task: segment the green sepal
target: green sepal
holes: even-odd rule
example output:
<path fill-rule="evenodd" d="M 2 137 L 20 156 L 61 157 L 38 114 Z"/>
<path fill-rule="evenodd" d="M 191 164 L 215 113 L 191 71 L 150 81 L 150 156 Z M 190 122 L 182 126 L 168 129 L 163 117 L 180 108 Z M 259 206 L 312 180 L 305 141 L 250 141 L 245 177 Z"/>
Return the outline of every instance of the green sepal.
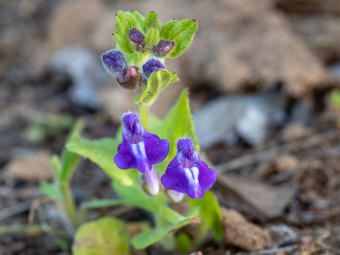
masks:
<path fill-rule="evenodd" d="M 79 228 L 75 236 L 75 240 L 73 246 L 73 254 L 76 255 L 113 255 L 111 254 L 129 255 L 129 236 L 128 231 L 124 222 L 116 218 L 106 217 L 99 220 L 86 223 Z"/>
<path fill-rule="evenodd" d="M 178 22 L 174 19 L 169 21 L 163 25 L 162 26 L 160 32 L 160 37 L 165 40 L 171 40 L 170 35 L 172 29 L 175 25 Z"/>
<path fill-rule="evenodd" d="M 144 23 L 144 19 L 143 15 L 142 15 L 137 11 L 133 11 L 129 13 L 131 14 L 129 15 L 132 15 L 135 19 L 136 21 L 139 25 L 139 31 L 142 32 L 143 32 Z"/>
<path fill-rule="evenodd" d="M 135 49 L 135 47 L 134 43 L 130 40 L 129 35 L 131 29 L 134 28 L 139 29 L 137 30 L 142 31 L 143 27 L 141 25 L 141 21 L 140 17 L 136 18 L 139 14 L 129 12 L 121 11 L 119 11 L 116 16 L 116 31 L 114 34 L 114 38 L 116 41 L 117 47 L 126 53 L 130 54 L 134 53 Z"/>
<path fill-rule="evenodd" d="M 177 22 L 173 25 L 168 36 L 167 40 L 171 40 L 174 41 L 174 47 L 167 57 L 172 58 L 174 58 L 180 56 L 190 45 L 193 39 L 195 34 L 198 27 L 198 25 L 197 21 L 189 19 L 185 19 Z"/>
<path fill-rule="evenodd" d="M 146 35 L 145 41 L 146 43 L 146 47 L 150 49 L 154 46 L 158 44 L 159 40 L 160 40 L 159 31 L 156 27 L 151 27 L 148 31 Z"/>
<path fill-rule="evenodd" d="M 134 181 L 137 177 L 137 170 L 133 171 L 134 170 L 128 171 L 122 170 L 117 167 L 113 160 L 114 154 L 116 156 L 118 144 L 121 142 L 117 139 L 103 138 L 105 139 L 101 139 L 93 141 L 84 139 L 74 139 L 67 143 L 66 148 L 70 151 L 76 153 L 81 156 L 89 159 L 101 167 L 106 174 L 111 178 L 117 181 L 122 185 L 129 186 L 133 185 Z"/>
<path fill-rule="evenodd" d="M 138 104 L 145 103 L 151 105 L 154 101 L 158 96 L 161 91 L 171 84 L 179 80 L 176 74 L 175 73 L 171 73 L 167 70 L 165 69 L 161 69 L 159 70 L 151 73 L 146 86 L 142 92 L 141 95 L 136 98 L 135 99 L 135 103 Z"/>
<path fill-rule="evenodd" d="M 160 23 L 158 17 L 158 16 L 155 12 L 151 11 L 149 11 L 146 16 L 144 21 L 144 25 L 143 29 L 146 34 L 151 27 L 156 27 L 154 28 L 160 29 Z"/>

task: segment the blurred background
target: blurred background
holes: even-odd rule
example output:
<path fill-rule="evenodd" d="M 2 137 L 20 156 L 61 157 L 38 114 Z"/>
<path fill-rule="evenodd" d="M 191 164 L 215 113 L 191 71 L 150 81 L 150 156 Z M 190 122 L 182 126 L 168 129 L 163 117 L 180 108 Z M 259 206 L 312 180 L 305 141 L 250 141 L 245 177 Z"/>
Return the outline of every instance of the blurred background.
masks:
<path fill-rule="evenodd" d="M 61 151 L 69 130 L 77 119 L 83 119 L 86 125 L 84 136 L 91 138 L 115 136 L 122 112 L 136 109 L 132 102 L 135 93 L 122 90 L 105 72 L 100 62 L 100 54 L 115 46 L 113 38 L 115 13 L 119 10 L 136 10 L 145 15 L 148 10 L 156 11 L 163 23 L 169 19 L 195 18 L 199 23 L 198 32 L 189 50 L 180 58 L 168 61 L 168 68 L 178 73 L 180 81 L 168 88 L 152 107 L 152 112 L 161 118 L 165 115 L 184 87 L 189 87 L 192 111 L 202 152 L 221 174 L 215 189 L 221 205 L 238 210 L 247 220 L 255 223 L 260 230 L 269 232 L 277 247 L 290 247 L 285 254 L 339 254 L 340 244 L 340 149 L 339 144 L 340 94 L 336 89 L 340 83 L 340 0 L 334 0 L 126 0 L 0 0 L 0 225 L 25 223 L 33 201 L 40 197 L 39 182 L 50 180 L 49 157 Z M 78 202 L 89 198 L 108 197 L 112 195 L 108 178 L 95 166 L 84 160 L 74 179 L 74 193 Z M 14 235 L 0 235 L 0 254 L 67 254 L 46 236 Z M 254 247 L 241 245 L 236 240 L 228 240 L 225 247 L 212 248 L 204 254 L 231 254 L 245 250 L 252 251 Z M 37 222 L 54 222 L 54 210 L 43 207 L 38 210 Z M 136 220 L 134 214 L 126 212 L 127 220 Z M 103 215 L 114 213 L 108 210 Z"/>

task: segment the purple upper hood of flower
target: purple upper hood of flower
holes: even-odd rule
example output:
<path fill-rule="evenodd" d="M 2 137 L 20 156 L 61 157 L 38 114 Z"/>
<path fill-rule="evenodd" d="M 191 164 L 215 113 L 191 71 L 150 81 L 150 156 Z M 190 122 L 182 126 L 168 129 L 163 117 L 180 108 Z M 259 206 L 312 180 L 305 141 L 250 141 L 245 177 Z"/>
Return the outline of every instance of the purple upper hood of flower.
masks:
<path fill-rule="evenodd" d="M 169 152 L 169 142 L 165 139 L 160 139 L 157 135 L 153 134 L 147 132 L 140 122 L 136 114 L 132 113 L 128 113 L 124 115 L 123 114 L 122 119 L 123 124 L 122 143 L 118 147 L 118 153 L 114 156 L 114 161 L 120 169 L 125 169 L 136 168 L 143 173 L 147 170 L 151 170 L 153 165 L 161 162 L 165 159 Z"/>
<path fill-rule="evenodd" d="M 188 194 L 189 197 L 192 198 L 198 197 L 200 200 L 203 196 L 204 192 L 208 190 L 212 187 L 216 180 L 216 170 L 208 168 L 207 164 L 201 160 L 198 154 L 194 149 L 192 140 L 189 138 L 183 138 L 178 141 L 177 146 L 178 152 L 174 159 L 171 161 L 166 170 L 166 173 L 162 176 L 161 181 L 166 189 L 178 191 L 179 192 Z"/>
<path fill-rule="evenodd" d="M 145 62 L 142 67 L 144 79 L 145 78 L 147 81 L 152 72 L 156 71 L 160 69 L 164 69 L 166 68 L 160 60 L 156 58 L 151 58 Z"/>
<path fill-rule="evenodd" d="M 111 49 L 101 55 L 101 59 L 104 67 L 107 72 L 111 75 L 116 78 L 119 83 L 127 83 L 129 80 L 129 68 L 125 59 L 124 55 L 121 51 L 113 49 Z"/>

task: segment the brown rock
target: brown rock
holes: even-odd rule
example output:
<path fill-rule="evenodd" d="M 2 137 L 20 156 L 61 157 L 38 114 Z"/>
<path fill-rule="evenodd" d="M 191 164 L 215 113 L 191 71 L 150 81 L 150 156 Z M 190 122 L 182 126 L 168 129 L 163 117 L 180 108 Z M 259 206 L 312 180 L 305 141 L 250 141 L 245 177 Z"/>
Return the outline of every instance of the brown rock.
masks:
<path fill-rule="evenodd" d="M 297 139 L 301 139 L 311 135 L 312 131 L 308 128 L 298 123 L 293 123 L 284 128 L 284 129 L 282 132 L 282 139 L 285 141 L 292 141 Z"/>
<path fill-rule="evenodd" d="M 295 189 L 293 187 L 283 186 L 279 187 L 271 186 L 254 180 L 228 175 L 218 175 L 218 183 L 222 193 L 227 197 L 226 200 L 230 199 L 231 200 L 243 207 L 243 211 L 249 215 L 260 220 L 263 220 L 278 217 L 281 215 L 288 204 L 292 199 L 295 193 Z"/>
<path fill-rule="evenodd" d="M 36 182 L 45 180 L 49 180 L 53 178 L 53 175 L 49 165 L 50 155 L 48 152 L 43 151 L 37 152 L 33 154 L 26 155 L 17 159 L 12 160 L 5 168 L 4 174 L 12 178 L 19 179 L 25 181 L 32 182 Z"/>
<path fill-rule="evenodd" d="M 272 241 L 270 235 L 266 231 L 252 223 L 248 222 L 243 216 L 236 211 L 223 208 L 222 207 L 223 224 L 224 228 L 225 240 L 226 243 L 234 245 L 248 251 L 256 251 L 264 249 L 270 246 Z"/>

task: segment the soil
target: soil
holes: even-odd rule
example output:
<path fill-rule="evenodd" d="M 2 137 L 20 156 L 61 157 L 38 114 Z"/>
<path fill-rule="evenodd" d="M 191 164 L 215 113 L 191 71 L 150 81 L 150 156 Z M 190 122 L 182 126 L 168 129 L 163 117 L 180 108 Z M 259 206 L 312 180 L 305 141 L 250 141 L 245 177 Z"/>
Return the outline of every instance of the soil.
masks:
<path fill-rule="evenodd" d="M 205 255 L 234 254 L 340 254 L 340 149 L 339 112 L 329 105 L 329 88 L 339 85 L 335 80 L 330 86 L 328 74 L 318 83 L 328 83 L 328 88 L 304 90 L 298 99 L 291 94 L 281 93 L 286 98 L 285 113 L 291 117 L 295 106 L 306 99 L 312 106 L 308 122 L 295 124 L 288 121 L 279 126 L 273 127 L 264 142 L 254 147 L 239 139 L 234 145 L 219 144 L 203 152 L 221 176 L 213 190 L 224 208 L 225 220 L 225 242 L 217 243 L 209 239 L 198 249 Z M 27 224 L 29 213 L 34 201 L 42 197 L 39 190 L 39 181 L 51 179 L 51 175 L 42 172 L 34 164 L 47 165 L 46 155 L 60 154 L 69 129 L 65 126 L 48 133 L 39 141 L 28 137 L 28 130 L 40 115 L 46 113 L 71 116 L 72 120 L 79 119 L 86 121 L 83 135 L 90 138 L 114 137 L 119 124 L 116 117 L 112 117 L 105 107 L 96 109 L 74 104 L 69 95 L 69 90 L 72 86 L 71 78 L 66 75 L 52 72 L 48 69 L 44 51 L 49 43 L 49 22 L 64 1 L 42 0 L 0 0 L 0 199 L 0 226 Z M 318 61 L 317 66 L 322 65 L 322 72 L 326 72 L 329 64 L 338 61 L 339 54 L 328 56 L 336 50 L 323 45 L 321 50 L 328 55 L 317 52 L 321 47 L 308 48 L 310 43 L 300 20 L 307 15 L 316 15 L 321 1 L 312 1 L 307 9 L 308 1 L 295 5 L 293 1 L 279 1 L 274 13 L 287 24 L 297 25 L 298 30 L 288 36 L 302 44 L 310 59 Z M 8 255 L 23 254 L 52 254 L 64 255 L 71 254 L 70 246 L 64 245 L 46 234 L 0 234 L 0 254 Z M 110 181 L 101 170 L 89 161 L 83 160 L 73 179 L 72 186 L 77 203 L 92 198 L 111 198 L 115 196 L 110 186 Z M 213 81 L 198 81 L 194 79 L 190 87 L 192 104 L 196 110 L 227 91 Z M 101 210 L 89 215 L 90 219 L 105 215 L 115 215 L 133 224 L 142 220 L 150 220 L 150 215 L 138 209 L 118 207 L 114 209 Z M 35 223 L 52 225 L 62 228 L 57 209 L 50 203 L 42 203 L 36 212 Z M 295 190 L 285 196 L 285 201 L 274 201 L 269 205 L 262 202 L 271 198 L 266 192 L 276 194 L 288 191 Z M 155 246 L 135 254 L 166 254 Z M 320 11 L 323 15 L 329 13 L 333 17 L 340 14 L 335 9 L 323 7 Z M 265 81 L 266 85 L 261 90 L 276 86 L 280 81 Z M 30 155 L 42 155 L 42 158 L 29 159 L 29 164 L 21 158 L 30 158 Z M 240 93 L 252 93 L 245 82 Z M 235 185 L 222 181 L 230 175 Z M 116 4 L 109 1 L 104 1 L 110 8 Z M 257 195 L 255 199 L 249 194 L 256 189 Z M 28 168 L 37 170 L 32 174 L 27 174 Z M 242 56 L 242 49 L 238 47 L 237 54 Z M 248 189 L 239 189 L 245 184 Z M 264 12 L 272 15 L 269 9 Z M 289 83 L 288 91 L 293 89 Z M 216 71 L 206 70 L 210 74 Z M 254 54 L 247 52 L 248 57 Z M 243 42 L 243 48 L 248 46 Z"/>

